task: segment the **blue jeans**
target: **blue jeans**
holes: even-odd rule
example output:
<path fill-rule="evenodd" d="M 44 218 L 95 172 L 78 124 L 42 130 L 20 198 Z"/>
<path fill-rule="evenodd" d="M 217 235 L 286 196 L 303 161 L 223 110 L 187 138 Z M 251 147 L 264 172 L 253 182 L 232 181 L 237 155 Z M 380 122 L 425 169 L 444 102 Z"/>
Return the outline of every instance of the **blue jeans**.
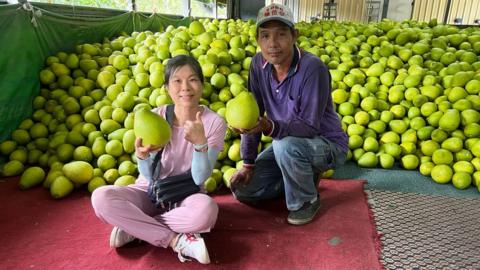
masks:
<path fill-rule="evenodd" d="M 245 186 L 241 184 L 237 185 L 234 191 L 234 195 L 239 201 L 248 202 L 255 202 L 260 200 L 276 198 L 284 194 L 288 210 L 293 211 L 298 210 L 306 202 L 314 200 L 318 195 L 316 184 L 316 179 L 319 177 L 320 173 L 344 163 L 346 158 L 346 153 L 333 143 L 321 136 L 313 138 L 302 138 L 289 136 L 279 140 L 273 140 L 272 146 L 261 152 L 257 158 L 251 182 Z"/>

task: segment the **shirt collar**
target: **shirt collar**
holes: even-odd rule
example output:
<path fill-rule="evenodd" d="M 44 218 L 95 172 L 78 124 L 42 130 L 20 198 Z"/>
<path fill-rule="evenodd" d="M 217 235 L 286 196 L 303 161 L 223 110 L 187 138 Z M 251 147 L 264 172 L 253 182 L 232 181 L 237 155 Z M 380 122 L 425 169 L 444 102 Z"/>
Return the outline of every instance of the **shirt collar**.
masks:
<path fill-rule="evenodd" d="M 293 58 L 287 77 L 295 73 L 298 69 L 301 57 L 302 57 L 302 53 L 300 49 L 296 46 L 294 48 L 294 53 Z M 273 66 L 266 60 L 267 59 L 262 58 L 263 59 L 262 68 L 264 69 L 268 67 L 268 68 L 270 72 Z"/>

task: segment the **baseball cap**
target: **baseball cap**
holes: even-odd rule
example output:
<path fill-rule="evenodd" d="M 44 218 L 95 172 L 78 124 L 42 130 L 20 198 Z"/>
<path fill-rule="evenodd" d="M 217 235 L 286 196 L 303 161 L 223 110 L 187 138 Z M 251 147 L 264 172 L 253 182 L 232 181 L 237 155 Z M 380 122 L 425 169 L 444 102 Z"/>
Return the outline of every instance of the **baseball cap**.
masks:
<path fill-rule="evenodd" d="M 280 21 L 284 23 L 290 27 L 294 26 L 293 18 L 293 14 L 291 10 L 287 6 L 275 3 L 274 3 L 260 9 L 258 13 L 256 25 L 259 26 L 266 22 L 275 20 Z"/>

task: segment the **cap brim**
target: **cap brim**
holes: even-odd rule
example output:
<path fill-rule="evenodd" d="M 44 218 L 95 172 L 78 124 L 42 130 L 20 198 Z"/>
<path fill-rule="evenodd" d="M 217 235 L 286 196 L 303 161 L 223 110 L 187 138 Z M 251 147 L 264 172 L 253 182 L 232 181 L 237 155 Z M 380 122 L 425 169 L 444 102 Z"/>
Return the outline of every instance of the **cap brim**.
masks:
<path fill-rule="evenodd" d="M 280 17 L 271 16 L 269 17 L 264 19 L 257 22 L 257 27 L 259 27 L 263 24 L 270 21 L 279 21 L 287 25 L 288 27 L 293 28 L 294 24 L 290 21 L 285 19 L 286 18 Z"/>

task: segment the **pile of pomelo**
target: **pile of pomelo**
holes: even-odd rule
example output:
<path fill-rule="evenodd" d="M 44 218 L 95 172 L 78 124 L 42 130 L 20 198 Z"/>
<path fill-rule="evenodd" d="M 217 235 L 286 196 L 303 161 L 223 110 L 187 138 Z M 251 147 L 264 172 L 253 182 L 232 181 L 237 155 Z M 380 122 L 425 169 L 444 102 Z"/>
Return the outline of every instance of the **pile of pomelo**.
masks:
<path fill-rule="evenodd" d="M 408 21 L 401 23 L 386 20 L 379 23 L 363 24 L 324 22 L 313 24 L 300 23 L 298 27 L 302 35 L 299 39 L 299 46 L 319 56 L 330 67 L 333 83 L 332 96 L 344 129 L 349 135 L 349 157 L 363 167 L 392 168 L 396 161 L 407 170 L 419 170 L 421 174 L 432 177 L 435 182 L 442 183 L 452 182 L 456 188 L 463 189 L 473 184 L 479 187 L 480 175 L 480 95 L 480 28 L 459 29 L 453 26 Z"/>
<path fill-rule="evenodd" d="M 179 54 L 190 54 L 200 61 L 206 80 L 201 103 L 224 116 L 227 101 L 245 91 L 251 57 L 256 53 L 255 36 L 255 26 L 253 22 L 234 21 L 202 20 L 193 22 L 187 27 L 168 27 L 162 32 L 136 32 L 99 43 L 78 45 L 72 53 L 61 52 L 47 58 L 39 77 L 42 87 L 39 95 L 33 99 L 33 116 L 21 122 L 16 130 L 11 133 L 11 139 L 0 143 L 0 152 L 10 160 L 1 168 L 2 176 L 22 175 L 19 188 L 25 189 L 41 184 L 50 190 L 53 197 L 58 198 L 66 196 L 76 188 L 87 186 L 89 191 L 106 184 L 125 185 L 133 183 L 138 175 L 134 149 L 135 134 L 134 117 L 139 112 L 172 102 L 164 86 L 164 67 L 169 58 Z M 212 175 L 205 183 L 206 191 L 212 191 L 230 175 L 234 172 L 239 160 L 239 137 L 229 130 L 225 140 L 225 150 L 220 153 L 219 161 Z M 139 133 L 154 133 L 155 130 L 138 130 Z"/>
<path fill-rule="evenodd" d="M 166 60 L 178 54 L 190 54 L 200 61 L 206 80 L 201 102 L 224 117 L 231 118 L 236 110 L 248 115 L 255 115 L 255 109 L 246 102 L 248 69 L 253 55 L 257 52 L 254 21 L 202 19 L 191 23 L 188 27 L 168 27 L 162 32 L 136 32 L 99 43 L 78 45 L 72 53 L 61 52 L 47 58 L 45 68 L 40 72 L 41 94 L 33 99 L 33 117 L 23 120 L 8 140 L 0 143 L 0 153 L 10 159 L 1 170 L 4 176 L 22 175 L 19 186 L 24 189 L 40 184 L 49 189 L 54 198 L 64 197 L 76 188 L 87 186 L 90 191 L 105 184 L 126 185 L 132 183 L 138 174 L 134 152 L 134 116 L 136 112 L 172 102 L 163 84 L 163 74 Z M 300 34 L 298 46 L 320 57 L 329 66 L 332 77 L 334 103 L 343 126 L 349 137 L 349 157 L 363 167 L 392 168 L 396 162 L 408 170 L 416 169 L 440 183 L 452 182 L 456 188 L 466 188 L 472 184 L 479 186 L 480 171 L 480 95 L 480 31 L 476 28 L 459 29 L 451 26 L 412 22 L 397 23 L 390 21 L 368 24 L 327 22 L 297 24 Z M 225 148 L 220 155 L 212 176 L 205 183 L 206 190 L 213 192 L 221 182 L 227 185 L 231 176 L 241 164 L 239 136 L 229 129 L 225 138 Z M 271 144 L 271 138 L 263 136 L 259 151 Z M 227 103 L 237 97 L 237 102 Z"/>

